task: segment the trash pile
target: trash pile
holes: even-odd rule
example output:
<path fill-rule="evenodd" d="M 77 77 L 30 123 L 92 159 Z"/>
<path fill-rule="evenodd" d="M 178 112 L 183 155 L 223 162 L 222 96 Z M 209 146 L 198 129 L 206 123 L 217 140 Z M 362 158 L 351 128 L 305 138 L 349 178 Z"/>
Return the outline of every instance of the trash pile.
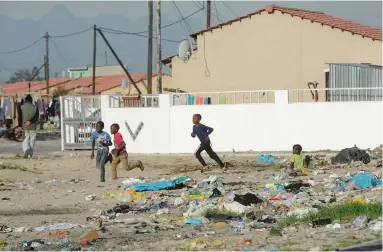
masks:
<path fill-rule="evenodd" d="M 186 176 L 157 180 L 130 178 L 123 181 L 119 191 L 104 193 L 103 197 L 88 195 L 85 200 L 96 201 L 103 199 L 112 199 L 116 204 L 104 209 L 92 210 L 92 214 L 87 217 L 82 224 L 59 222 L 32 228 L 25 227 L 11 228 L 0 224 L 0 232 L 38 233 L 38 238 L 26 240 L 22 243 L 25 250 L 81 250 L 88 246 L 102 243 L 102 238 L 112 230 L 121 230 L 125 233 L 137 235 L 142 234 L 154 235 L 163 232 L 169 232 L 169 239 L 186 241 L 179 249 L 214 249 L 218 250 L 238 248 L 245 251 L 279 251 L 273 248 L 268 248 L 266 244 L 254 244 L 254 232 L 263 232 L 265 237 L 286 237 L 286 233 L 296 227 L 283 226 L 279 224 L 290 217 L 300 220 L 311 214 L 317 213 L 322 207 L 334 204 L 347 203 L 366 204 L 372 200 L 359 194 L 382 189 L 382 175 L 360 169 L 357 173 L 351 171 L 340 174 L 319 169 L 324 166 L 333 166 L 337 164 L 350 164 L 361 161 L 361 169 L 374 160 L 381 160 L 382 148 L 379 147 L 370 152 L 355 147 L 342 150 L 328 162 L 326 155 L 313 155 L 309 175 L 298 179 L 299 173 L 286 179 L 283 175 L 264 176 L 269 181 L 259 187 L 250 184 L 231 182 L 226 184 L 223 177 L 213 175 L 198 181 Z M 369 216 L 361 215 L 351 221 L 348 225 L 353 228 L 367 228 L 375 233 L 382 232 L 382 220 L 371 220 Z M 327 218 L 319 218 L 311 221 L 310 228 L 326 228 L 336 230 L 344 227 L 344 223 Z M 261 155 L 255 162 L 266 164 L 285 163 L 285 161 L 269 155 Z M 226 236 L 236 240 L 235 244 L 229 244 L 221 236 Z M 9 247 L 8 243 L 0 239 L 0 247 Z M 209 239 L 218 233 L 221 239 Z M 81 235 L 72 236 L 75 231 Z M 361 197 L 354 197 L 356 192 Z"/>

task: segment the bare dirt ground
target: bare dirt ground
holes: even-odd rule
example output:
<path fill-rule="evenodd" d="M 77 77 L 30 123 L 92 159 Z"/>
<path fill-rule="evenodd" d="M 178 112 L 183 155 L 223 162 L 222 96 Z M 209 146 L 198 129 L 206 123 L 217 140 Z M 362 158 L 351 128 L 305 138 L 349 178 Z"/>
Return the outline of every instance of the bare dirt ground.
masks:
<path fill-rule="evenodd" d="M 249 153 L 241 154 L 220 154 L 224 160 L 231 162 L 236 166 L 223 175 L 218 169 L 202 173 L 197 169 L 198 164 L 193 155 L 130 155 L 131 160 L 141 159 L 145 166 L 145 171 L 136 170 L 128 171 L 119 170 L 119 180 L 111 181 L 110 165 L 106 166 L 106 183 L 99 183 L 99 171 L 89 157 L 90 152 L 66 153 L 62 157 L 48 156 L 27 160 L 16 158 L 14 154 L 3 154 L 8 143 L 1 139 L 0 146 L 0 163 L 13 166 L 0 170 L 0 224 L 14 229 L 22 227 L 29 229 L 55 223 L 68 223 L 87 224 L 86 218 L 95 215 L 96 211 L 112 209 L 119 202 L 105 196 L 106 192 L 119 192 L 123 179 L 140 177 L 151 180 L 168 179 L 177 176 L 189 176 L 198 181 L 213 175 L 222 175 L 226 190 L 246 190 L 255 193 L 263 192 L 266 183 L 275 183 L 270 174 L 280 174 L 280 169 L 274 166 L 267 168 L 255 165 L 256 154 Z M 344 226 L 337 229 L 321 227 L 315 229 L 307 225 L 284 228 L 282 236 L 270 235 L 270 228 L 251 230 L 245 237 L 251 236 L 251 244 L 244 245 L 238 244 L 245 236 L 240 233 L 233 233 L 220 230 L 211 222 L 201 226 L 185 225 L 182 221 L 182 214 L 189 208 L 186 204 L 176 208 L 170 208 L 170 213 L 157 216 L 164 223 L 174 226 L 174 229 L 165 230 L 148 228 L 148 232 L 110 226 L 105 232 L 98 231 L 99 239 L 83 247 L 79 243 L 82 237 L 92 229 L 86 228 L 69 229 L 69 237 L 46 237 L 35 231 L 15 232 L 0 232 L 0 240 L 5 241 L 9 246 L 0 248 L 4 250 L 20 250 L 24 240 L 43 239 L 48 246 L 46 250 L 74 250 L 78 249 L 93 250 L 190 250 L 190 244 L 198 238 L 202 241 L 201 250 L 242 250 L 246 249 L 255 250 L 262 246 L 281 250 L 331 250 L 377 239 L 382 236 L 373 232 L 367 228 L 362 230 Z M 168 191 L 150 192 L 146 195 L 168 202 L 172 202 L 183 193 L 187 193 L 187 189 Z M 342 174 L 359 171 L 359 168 L 331 170 L 313 177 L 313 181 L 321 181 L 332 173 Z M 382 190 L 368 190 L 362 193 L 356 191 L 353 195 L 361 194 L 366 199 L 382 201 Z M 154 212 L 145 212 L 140 214 L 127 213 L 116 218 L 122 219 L 132 217 L 148 218 Z M 365 171 L 378 172 L 381 168 L 366 166 Z M 94 195 L 95 199 L 91 201 L 84 199 L 89 195 Z M 325 191 L 317 186 L 316 191 Z M 299 177 L 307 181 L 310 177 Z M 203 157 L 210 162 L 209 157 Z"/>

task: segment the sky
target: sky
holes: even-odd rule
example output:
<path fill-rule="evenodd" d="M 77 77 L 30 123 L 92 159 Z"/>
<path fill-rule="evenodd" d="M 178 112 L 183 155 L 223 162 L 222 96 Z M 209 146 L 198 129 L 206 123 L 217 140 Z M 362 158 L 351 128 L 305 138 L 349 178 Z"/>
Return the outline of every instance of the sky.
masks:
<path fill-rule="evenodd" d="M 51 8 L 58 4 L 62 4 L 66 6 L 74 16 L 87 18 L 92 17 L 102 14 L 117 14 L 127 17 L 132 20 L 147 16 L 147 1 L 131 1 L 119 2 L 103 1 L 97 2 L 93 1 L 85 2 L 66 2 L 52 1 L 40 2 L 28 1 L 24 2 L 10 1 L 0 2 L 0 13 L 15 19 L 25 19 L 30 18 L 36 20 L 47 14 Z M 226 1 L 212 1 L 214 6 L 219 12 L 220 16 L 224 19 L 232 18 L 236 15 L 242 15 L 264 7 L 268 4 L 272 4 L 283 5 L 322 11 L 331 15 L 339 16 L 350 19 L 353 17 L 361 20 L 370 25 L 381 25 L 382 21 L 382 1 L 376 1 L 372 2 L 364 1 L 343 1 L 339 2 L 321 1 L 281 2 L 241 1 L 232 2 Z M 174 20 L 178 19 L 177 13 L 170 1 L 162 1 L 162 11 L 170 19 Z M 203 1 L 175 1 L 179 2 L 181 11 L 185 11 L 196 8 L 196 4 L 202 4 Z"/>
<path fill-rule="evenodd" d="M 0 29 L 0 52 L 7 52 L 22 48 L 31 43 L 47 31 L 52 35 L 59 35 L 77 32 L 85 27 L 95 23 L 102 26 L 130 32 L 142 31 L 147 29 L 148 18 L 148 1 L 126 1 L 122 2 L 100 1 L 71 2 L 49 1 L 36 2 L 32 1 L 0 1 Z M 319 11 L 351 21 L 378 28 L 382 28 L 382 1 L 376 1 L 285 1 L 212 1 L 212 26 L 261 9 L 271 4 L 288 7 Z M 187 16 L 199 10 L 198 13 L 187 19 L 187 24 L 180 22 L 164 30 L 163 38 L 180 40 L 188 37 L 189 34 L 205 28 L 206 13 L 205 9 L 200 10 L 205 1 L 174 1 L 169 1 L 161 0 L 163 25 L 179 20 L 181 15 Z M 92 32 L 86 34 L 54 40 L 50 52 L 50 71 L 59 72 L 68 68 L 89 65 L 92 61 L 92 47 L 83 42 L 92 40 Z M 147 39 L 134 37 L 107 34 L 122 59 L 132 70 L 132 61 L 134 71 L 142 71 L 146 70 Z M 6 81 L 13 72 L 19 69 L 41 64 L 44 47 L 43 42 L 31 48 L 14 54 L 0 54 L 0 81 Z M 162 44 L 163 58 L 175 54 L 177 45 L 163 40 Z M 98 41 L 98 50 L 103 52 L 105 48 L 102 41 Z M 105 58 L 97 56 L 97 65 Z M 117 64 L 109 54 L 111 60 L 109 64 Z M 65 17 L 60 24 L 60 15 Z M 127 43 L 135 47 L 126 47 Z"/>

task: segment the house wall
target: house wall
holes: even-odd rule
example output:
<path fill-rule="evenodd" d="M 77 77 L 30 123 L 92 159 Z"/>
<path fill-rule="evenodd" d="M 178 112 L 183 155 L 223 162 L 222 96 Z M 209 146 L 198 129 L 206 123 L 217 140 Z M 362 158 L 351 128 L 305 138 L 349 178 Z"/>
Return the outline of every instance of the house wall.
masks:
<path fill-rule="evenodd" d="M 88 77 L 89 75 L 89 71 L 87 70 L 73 70 L 69 71 L 69 78 L 73 79 L 72 78 Z"/>
<path fill-rule="evenodd" d="M 175 57 L 172 60 L 172 87 L 192 92 L 211 91 L 219 91 L 303 89 L 307 87 L 307 82 L 318 81 L 318 88 L 325 88 L 325 76 L 324 69 L 328 68 L 327 63 L 371 63 L 377 65 L 382 65 L 382 42 L 363 37 L 359 35 L 353 35 L 349 32 L 316 23 L 276 11 L 272 14 L 262 13 L 222 27 L 197 36 L 198 51 L 194 52 L 190 60 L 186 64 Z"/>
<path fill-rule="evenodd" d="M 138 94 L 138 93 L 133 85 L 129 85 L 128 89 L 123 90 L 121 86 L 122 85 L 120 85 L 116 87 L 105 91 L 100 94 L 107 95 L 123 94 L 126 95 L 134 95 Z M 136 84 L 143 94 L 147 94 L 147 79 L 146 79 L 136 83 Z M 172 79 L 172 77 L 167 75 L 163 75 L 165 76 L 162 76 L 162 84 L 163 88 L 170 87 Z M 156 90 L 157 82 L 157 76 L 154 76 L 152 80 L 152 88 L 153 94 L 157 94 L 157 88 Z"/>
<path fill-rule="evenodd" d="M 125 74 L 123 68 L 119 65 L 115 66 L 96 66 L 96 76 L 108 76 Z M 90 67 L 88 68 L 89 72 L 89 76 L 92 76 L 93 74 L 93 67 Z"/>
<path fill-rule="evenodd" d="M 219 152 L 246 151 L 289 151 L 293 145 L 298 143 L 302 145 L 305 151 L 311 151 L 327 149 L 338 150 L 356 145 L 361 148 L 373 148 L 382 143 L 382 127 L 383 111 L 382 102 L 333 102 L 299 103 L 289 104 L 287 91 L 275 91 L 275 103 L 271 104 L 204 105 L 187 106 L 170 106 L 171 94 L 160 94 L 159 108 L 109 108 L 109 96 L 101 96 L 101 107 L 102 119 L 105 123 L 105 128 L 108 129 L 112 123 L 118 123 L 128 147 L 129 153 L 193 153 L 199 144 L 198 139 L 191 138 L 192 125 L 191 120 L 193 114 L 199 113 L 203 116 L 202 123 L 214 127 L 214 132 L 210 135 L 214 150 Z M 129 125 L 134 133 L 140 122 L 145 124 L 134 142 L 125 125 L 125 120 Z M 305 115 L 305 122 L 300 119 L 301 115 Z"/>

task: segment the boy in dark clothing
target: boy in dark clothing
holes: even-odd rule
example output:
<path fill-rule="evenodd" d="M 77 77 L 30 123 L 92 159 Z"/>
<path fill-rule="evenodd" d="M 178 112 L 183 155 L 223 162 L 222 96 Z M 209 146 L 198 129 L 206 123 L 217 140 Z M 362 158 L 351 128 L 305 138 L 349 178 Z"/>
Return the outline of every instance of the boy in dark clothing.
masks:
<path fill-rule="evenodd" d="M 226 166 L 221 160 L 217 154 L 212 150 L 210 141 L 209 136 L 213 131 L 213 128 L 204 125 L 200 123 L 201 118 L 203 117 L 199 114 L 195 114 L 194 116 L 193 114 L 193 130 L 191 134 L 193 138 L 196 136 L 198 137 L 201 143 L 195 153 L 195 157 L 199 160 L 203 167 L 202 171 L 206 170 L 207 166 L 206 162 L 204 160 L 201 155 L 201 152 L 205 150 L 211 159 L 215 160 L 217 163 L 221 168 L 223 172 L 226 172 Z"/>
<path fill-rule="evenodd" d="M 106 132 L 103 131 L 104 127 L 104 122 L 100 121 L 96 123 L 96 131 L 92 133 L 91 137 L 92 143 L 92 147 L 91 160 L 95 159 L 94 158 L 94 148 L 97 147 L 96 163 L 96 167 L 100 169 L 100 180 L 101 182 L 105 182 L 105 165 L 109 159 L 109 148 L 112 144 L 110 135 Z"/>

